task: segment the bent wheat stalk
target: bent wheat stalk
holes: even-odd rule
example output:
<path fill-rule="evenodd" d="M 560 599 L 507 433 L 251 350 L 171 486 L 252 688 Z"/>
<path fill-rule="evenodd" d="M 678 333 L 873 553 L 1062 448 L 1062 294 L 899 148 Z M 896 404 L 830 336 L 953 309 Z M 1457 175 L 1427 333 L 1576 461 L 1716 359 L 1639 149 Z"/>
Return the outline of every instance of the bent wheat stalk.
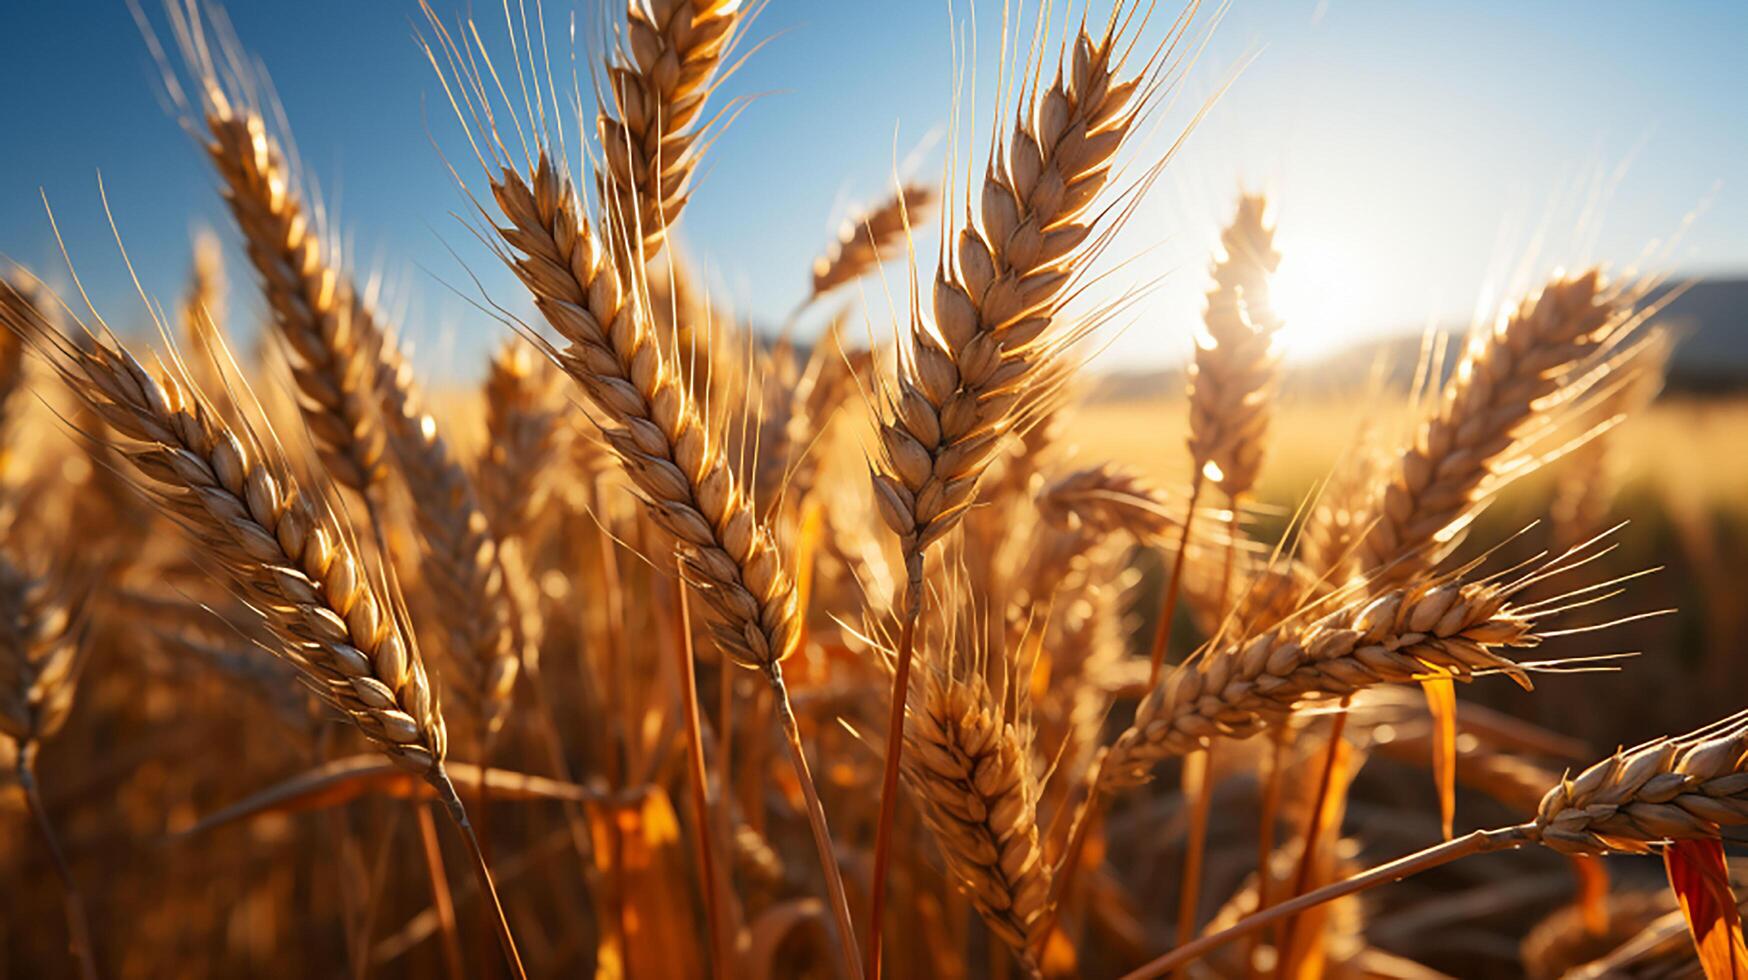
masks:
<path fill-rule="evenodd" d="M 386 583 L 359 559 L 351 533 L 325 504 L 299 490 L 288 463 L 273 442 L 261 438 L 245 423 L 227 424 L 186 377 L 171 370 L 155 377 L 124 348 L 81 327 L 84 343 L 69 341 L 38 317 L 20 317 L 7 308 L 4 326 L 27 337 L 72 391 L 122 439 L 139 487 L 161 513 L 188 533 L 203 555 L 258 612 L 275 641 L 270 650 L 294 665 L 306 686 L 397 763 L 432 784 L 474 855 L 482 886 L 496 898 L 471 825 L 443 765 L 447 742 L 445 721 L 399 603 L 389 601 Z M 496 925 L 505 956 L 517 977 L 523 974 L 514 941 L 500 906 Z"/>
<path fill-rule="evenodd" d="M 1473 854 L 1539 844 L 1567 854 L 1646 853 L 1673 840 L 1718 839 L 1722 827 L 1748 824 L 1748 712 L 1741 712 L 1682 736 L 1661 738 L 1615 754 L 1572 779 L 1564 779 L 1548 792 L 1534 821 L 1512 827 L 1479 831 L 1426 849 L 1292 899 L 1248 917 L 1233 926 L 1181 946 L 1128 974 L 1125 980 L 1159 977 L 1223 944 L 1334 899 L 1416 874 Z"/>

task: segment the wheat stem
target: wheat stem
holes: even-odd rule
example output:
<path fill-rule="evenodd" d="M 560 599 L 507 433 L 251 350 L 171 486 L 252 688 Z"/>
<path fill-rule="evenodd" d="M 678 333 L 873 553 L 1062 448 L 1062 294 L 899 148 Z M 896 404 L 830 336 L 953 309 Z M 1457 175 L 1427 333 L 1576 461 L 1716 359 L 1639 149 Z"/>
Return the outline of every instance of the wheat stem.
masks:
<path fill-rule="evenodd" d="M 41 840 L 62 885 L 71 951 L 85 980 L 94 980 L 98 976 L 88 919 L 84 903 L 41 798 L 35 774 L 35 761 L 39 745 L 33 740 L 24 740 L 17 744 L 17 777 Z"/>
<path fill-rule="evenodd" d="M 489 899 L 498 938 L 507 966 L 515 980 L 528 980 L 518 951 L 481 845 L 461 799 L 443 766 L 439 764 L 429 771 L 426 777 L 467 846 L 482 893 Z"/>
<path fill-rule="evenodd" d="M 1205 483 L 1203 472 L 1199 468 L 1193 479 L 1184 522 L 1181 528 L 1177 550 L 1169 577 L 1164 588 L 1162 604 L 1150 651 L 1149 689 L 1157 685 L 1163 665 L 1171 626 L 1181 589 L 1182 574 L 1191 539 L 1191 531 L 1197 506 Z"/>
<path fill-rule="evenodd" d="M 1417 874 L 1474 854 L 1516 848 L 1532 841 L 1530 825 L 1521 825 L 1508 828 L 1476 831 L 1469 835 L 1439 844 L 1254 913 L 1232 926 L 1180 946 L 1125 975 L 1121 980 L 1150 980 L 1164 975 L 1231 941 L 1335 899 Z"/>
<path fill-rule="evenodd" d="M 826 880 L 829 898 L 839 934 L 839 942 L 845 960 L 846 974 L 852 980 L 863 980 L 862 965 L 857 953 L 857 943 L 841 871 L 837 862 L 825 813 L 807 762 L 798 726 L 782 676 L 780 664 L 773 663 L 766 671 L 776 704 L 778 716 L 795 774 L 804 796 L 811 831 Z"/>
<path fill-rule="evenodd" d="M 675 581 L 675 594 L 678 606 L 677 679 L 680 685 L 686 743 L 687 771 L 694 812 L 695 842 L 701 877 L 700 888 L 707 915 L 707 924 L 713 957 L 713 975 L 720 979 L 728 972 L 731 953 L 727 935 L 721 921 L 722 911 L 718 903 L 717 872 L 711 837 L 711 814 L 706 787 L 706 775 L 695 672 L 695 656 L 692 634 L 692 624 L 684 579 Z"/>
<path fill-rule="evenodd" d="M 881 974 L 881 941 L 887 872 L 889 865 L 903 741 L 904 716 L 915 643 L 915 631 L 921 610 L 921 557 L 914 561 L 907 585 L 903 619 L 898 645 L 888 718 L 888 728 L 882 778 L 870 899 L 868 943 L 865 952 L 867 978 L 877 980 Z"/>
<path fill-rule="evenodd" d="M 461 980 L 466 976 L 457 928 L 454 906 L 434 821 L 428 808 L 422 804 L 414 803 L 423 855 L 432 891 L 433 905 L 438 921 L 446 970 L 451 980 Z"/>
<path fill-rule="evenodd" d="M 1332 789 L 1333 778 L 1349 713 L 1348 708 L 1349 699 L 1344 698 L 1340 710 L 1334 716 L 1320 773 L 1318 786 L 1302 838 L 1301 851 L 1288 899 L 1303 894 L 1309 885 L 1319 840 L 1324 830 L 1323 823 L 1327 801 Z M 1280 937 L 1276 945 L 1279 956 L 1285 957 L 1295 948 L 1299 920 L 1296 916 L 1288 919 L 1279 927 Z M 1259 885 L 1267 876 L 1266 863 L 1260 872 Z"/>
<path fill-rule="evenodd" d="M 1193 791 L 1188 827 L 1186 831 L 1185 856 L 1180 884 L 1176 940 L 1179 944 L 1189 941 L 1195 928 L 1203 861 L 1212 799 L 1213 777 L 1211 751 L 1201 750 L 1187 757 L 1184 762 L 1186 792 Z"/>

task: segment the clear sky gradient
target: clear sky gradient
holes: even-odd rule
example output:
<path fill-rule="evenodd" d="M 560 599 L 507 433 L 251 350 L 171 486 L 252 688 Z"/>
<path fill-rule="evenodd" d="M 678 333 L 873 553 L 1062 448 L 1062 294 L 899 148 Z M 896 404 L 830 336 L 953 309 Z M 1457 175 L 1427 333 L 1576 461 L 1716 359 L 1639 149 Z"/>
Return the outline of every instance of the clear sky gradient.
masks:
<path fill-rule="evenodd" d="M 1109 332 L 1103 366 L 1129 367 L 1178 361 L 1189 348 L 1214 236 L 1241 185 L 1273 193 L 1285 257 L 1279 289 L 1291 349 L 1304 355 L 1382 330 L 1463 321 L 1526 278 L 1589 261 L 1689 275 L 1748 270 L 1747 3 L 1236 0 L 1184 81 L 1176 104 L 1128 157 L 1141 165 L 1158 158 L 1212 93 L 1231 81 L 1106 257 L 1119 285 L 1158 280 L 1155 291 Z M 853 205 L 889 191 L 895 170 L 930 179 L 942 171 L 954 79 L 952 30 L 978 38 L 979 131 L 986 128 L 1000 32 L 1000 2 L 951 0 L 771 0 L 752 30 L 761 45 L 723 92 L 751 100 L 713 147 L 680 235 L 718 300 L 758 323 L 777 323 L 806 292 L 808 265 Z M 100 172 L 123 240 L 153 298 L 170 305 L 186 280 L 192 232 L 214 226 L 231 246 L 233 328 L 249 333 L 262 314 L 206 161 L 161 103 L 156 71 L 123 0 L 0 0 L 0 114 L 0 253 L 67 282 L 39 193 L 47 195 L 94 302 L 118 327 L 144 324 L 98 201 Z M 330 199 L 356 268 L 385 273 L 426 367 L 477 375 L 475 354 L 506 329 L 474 308 L 476 274 L 491 297 L 520 312 L 526 299 L 452 213 L 466 207 L 442 160 L 466 153 L 459 129 L 413 36 L 423 26 L 416 0 L 232 2 L 236 34 L 268 68 L 310 174 Z M 859 291 L 875 330 L 892 321 L 886 290 L 903 294 L 901 269 Z M 584 0 L 576 8 L 578 58 L 599 50 L 600 4 Z M 546 0 L 552 45 L 568 47 L 571 4 Z M 479 18 L 496 23 L 498 3 L 474 2 Z M 448 17 L 464 9 L 462 0 L 431 0 Z M 1148 31 L 1157 40 L 1171 16 L 1156 16 Z"/>

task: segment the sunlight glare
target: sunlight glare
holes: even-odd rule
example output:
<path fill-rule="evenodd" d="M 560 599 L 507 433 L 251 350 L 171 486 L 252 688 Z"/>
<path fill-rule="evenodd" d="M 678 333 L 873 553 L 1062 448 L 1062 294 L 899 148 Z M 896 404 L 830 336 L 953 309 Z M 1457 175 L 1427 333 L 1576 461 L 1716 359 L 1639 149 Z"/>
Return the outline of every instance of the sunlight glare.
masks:
<path fill-rule="evenodd" d="M 1284 256 L 1271 283 L 1271 298 L 1276 312 L 1284 324 L 1275 338 L 1285 359 L 1292 361 L 1314 360 L 1342 348 L 1372 324 L 1358 322 L 1365 314 L 1364 294 L 1365 266 L 1356 250 L 1340 239 L 1322 237 L 1314 239 L 1276 241 Z"/>

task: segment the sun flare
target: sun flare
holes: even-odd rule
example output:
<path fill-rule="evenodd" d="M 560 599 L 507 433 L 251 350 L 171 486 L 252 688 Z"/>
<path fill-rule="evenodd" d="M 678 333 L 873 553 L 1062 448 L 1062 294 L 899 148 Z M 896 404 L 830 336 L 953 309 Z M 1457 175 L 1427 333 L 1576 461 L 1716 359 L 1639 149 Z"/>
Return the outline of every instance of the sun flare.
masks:
<path fill-rule="evenodd" d="M 1280 246 L 1284 256 L 1271 283 L 1271 299 L 1282 324 L 1276 339 L 1285 358 L 1292 361 L 1314 360 L 1340 349 L 1354 339 L 1357 328 L 1370 325 L 1359 322 L 1364 312 L 1357 301 L 1366 268 L 1357 250 L 1340 239 L 1325 237 L 1302 241 L 1290 240 L 1283 229 Z"/>

